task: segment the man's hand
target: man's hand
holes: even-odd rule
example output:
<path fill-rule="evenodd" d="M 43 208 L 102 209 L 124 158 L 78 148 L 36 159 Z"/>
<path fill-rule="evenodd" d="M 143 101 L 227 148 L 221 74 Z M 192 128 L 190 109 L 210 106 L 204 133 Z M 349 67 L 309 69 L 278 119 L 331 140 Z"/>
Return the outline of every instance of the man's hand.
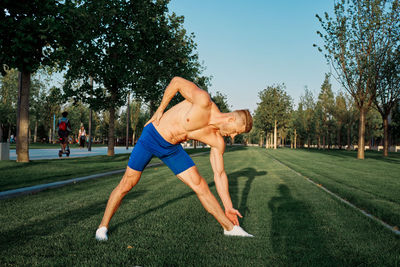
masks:
<path fill-rule="evenodd" d="M 239 227 L 239 222 L 237 217 L 238 215 L 241 219 L 243 217 L 238 210 L 234 209 L 235 208 L 225 209 L 225 214 L 230 221 L 235 225 L 238 225 Z"/>
<path fill-rule="evenodd" d="M 159 122 L 163 114 L 163 111 L 160 111 L 158 108 L 157 110 L 152 117 L 145 125 L 145 126 L 152 122 L 154 122 L 154 124 L 158 126 L 159 124 Z"/>

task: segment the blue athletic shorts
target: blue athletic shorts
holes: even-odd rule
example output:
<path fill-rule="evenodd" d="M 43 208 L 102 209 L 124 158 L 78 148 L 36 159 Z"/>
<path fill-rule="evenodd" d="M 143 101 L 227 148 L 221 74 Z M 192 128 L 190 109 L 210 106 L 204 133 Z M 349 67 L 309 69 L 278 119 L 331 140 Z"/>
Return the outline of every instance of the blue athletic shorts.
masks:
<path fill-rule="evenodd" d="M 152 123 L 145 126 L 143 131 L 132 152 L 129 159 L 128 166 L 133 169 L 142 172 L 151 159 L 153 155 L 161 159 L 173 172 L 176 175 L 195 165 L 193 161 L 190 157 L 184 150 L 180 144 L 172 144 L 165 140 L 156 130 Z"/>

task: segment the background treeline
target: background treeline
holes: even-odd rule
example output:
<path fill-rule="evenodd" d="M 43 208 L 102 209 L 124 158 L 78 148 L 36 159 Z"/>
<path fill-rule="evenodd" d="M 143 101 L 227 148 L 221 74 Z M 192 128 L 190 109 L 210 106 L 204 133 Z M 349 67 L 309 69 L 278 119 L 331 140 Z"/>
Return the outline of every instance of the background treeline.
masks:
<path fill-rule="evenodd" d="M 352 97 L 345 92 L 339 92 L 335 95 L 332 91 L 332 87 L 329 78 L 327 74 L 319 92 L 315 95 L 307 86 L 295 108 L 293 101 L 285 91 L 286 87 L 282 84 L 270 86 L 259 93 L 259 101 L 254 118 L 254 126 L 248 137 L 250 143 L 264 145 L 269 149 L 277 146 L 300 147 L 312 147 L 322 149 L 357 149 L 358 142 L 359 112 Z M 372 107 L 366 114 L 366 126 L 365 135 L 366 145 L 371 149 L 384 145 L 383 119 L 376 107 Z M 389 146 L 400 146 L 400 102 L 398 101 L 394 106 L 389 117 L 388 132 Z"/>
<path fill-rule="evenodd" d="M 333 96 L 328 76 L 326 77 L 316 102 L 310 90 L 306 90 L 295 112 L 290 112 L 291 108 L 290 99 L 284 91 L 284 85 L 276 85 L 269 87 L 260 93 L 260 102 L 256 112 L 256 125 L 258 130 L 266 135 L 268 142 L 270 131 L 274 129 L 274 144 L 276 148 L 276 132 L 279 127 L 282 139 L 288 136 L 296 143 L 326 147 L 334 145 L 341 148 L 345 139 L 348 146 L 354 143 L 354 138 L 357 138 L 357 158 L 363 159 L 366 141 L 371 146 L 382 143 L 384 148 L 383 154 L 387 157 L 390 144 L 398 143 L 398 137 L 400 89 L 400 11 L 399 0 L 344 0 L 335 2 L 332 16 L 326 12 L 323 16 L 315 15 L 320 23 L 322 30 L 316 33 L 321 37 L 322 44 L 314 44 L 323 55 L 332 68 L 333 75 L 343 88 L 344 93 Z"/>
<path fill-rule="evenodd" d="M 74 140 L 78 139 L 78 132 L 81 125 L 88 131 L 91 110 L 89 105 L 79 101 L 70 100 L 65 102 L 61 87 L 49 86 L 49 84 L 55 84 L 58 82 L 52 80 L 52 73 L 44 69 L 39 69 L 32 77 L 31 82 L 30 95 L 29 138 L 30 142 L 50 143 L 56 141 L 52 138 L 57 138 L 57 133 L 54 133 L 54 116 L 57 122 L 62 111 L 67 110 L 69 113 L 68 117 L 72 126 L 72 131 L 71 135 Z M 146 121 L 150 118 L 150 109 L 149 104 L 136 99 L 129 94 L 129 106 L 125 105 L 115 110 L 115 125 L 114 129 L 115 139 L 115 145 L 126 145 L 127 127 L 128 129 L 128 145 L 132 145 L 138 139 Z M 0 77 L 0 110 L 2 121 L 1 133 L 5 141 L 10 140 L 12 135 L 16 134 L 16 115 L 18 95 L 18 72 L 15 68 L 7 71 L 7 75 Z M 108 110 L 100 110 L 96 112 L 92 112 L 92 138 L 95 143 L 107 144 L 108 140 L 109 122 L 110 118 Z M 227 96 L 217 91 L 212 97 L 213 101 L 218 105 L 221 111 L 228 112 L 231 110 L 228 104 Z M 204 88 L 208 90 L 209 79 L 206 80 Z"/>

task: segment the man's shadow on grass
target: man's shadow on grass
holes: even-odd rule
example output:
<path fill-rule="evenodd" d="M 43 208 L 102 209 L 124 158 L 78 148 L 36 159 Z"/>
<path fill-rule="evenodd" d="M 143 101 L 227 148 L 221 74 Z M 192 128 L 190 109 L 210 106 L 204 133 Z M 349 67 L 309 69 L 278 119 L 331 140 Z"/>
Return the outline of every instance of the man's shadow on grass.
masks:
<path fill-rule="evenodd" d="M 252 183 L 256 176 L 261 176 L 266 174 L 267 172 L 263 171 L 258 173 L 254 168 L 245 168 L 241 170 L 233 173 L 228 174 L 229 188 L 230 193 L 232 201 L 234 207 L 238 207 L 238 211 L 239 210 L 244 217 L 250 211 L 247 206 L 247 201 L 251 186 L 251 182 Z M 114 225 L 110 227 L 110 232 L 122 225 L 130 224 L 139 218 L 162 209 L 176 202 L 189 197 L 190 197 L 196 194 L 190 189 L 190 192 L 185 193 L 178 197 L 169 200 L 160 205 L 156 206 L 136 215 L 129 219 Z M 243 177 L 247 178 L 246 184 L 241 193 L 242 197 L 239 206 L 238 205 L 239 192 L 238 183 L 238 178 Z M 209 188 L 215 187 L 215 182 L 213 181 L 208 184 Z"/>
<path fill-rule="evenodd" d="M 294 264 L 302 266 L 306 266 L 311 264 L 322 265 L 326 265 L 326 263 L 334 263 L 338 266 L 342 265 L 339 259 L 332 256 L 326 244 L 326 236 L 320 233 L 321 229 L 319 224 L 306 203 L 296 200 L 291 194 L 290 190 L 285 184 L 280 184 L 278 188 L 280 195 L 271 199 L 268 204 L 269 208 L 272 213 L 272 220 L 270 232 L 271 243 L 279 265 L 286 266 L 290 266 Z"/>
<path fill-rule="evenodd" d="M 254 180 L 257 176 L 264 176 L 268 173 L 265 171 L 257 171 L 256 169 L 249 167 L 250 168 L 245 168 L 239 171 L 228 174 L 229 188 L 230 193 L 232 201 L 233 207 L 238 209 L 242 216 L 241 222 L 242 224 L 247 214 L 250 213 L 250 209 L 248 207 L 247 203 L 252 184 Z M 240 179 L 246 179 L 244 187 L 241 191 L 240 195 L 240 188 L 239 183 Z M 239 198 L 241 195 L 240 202 L 239 204 Z"/>

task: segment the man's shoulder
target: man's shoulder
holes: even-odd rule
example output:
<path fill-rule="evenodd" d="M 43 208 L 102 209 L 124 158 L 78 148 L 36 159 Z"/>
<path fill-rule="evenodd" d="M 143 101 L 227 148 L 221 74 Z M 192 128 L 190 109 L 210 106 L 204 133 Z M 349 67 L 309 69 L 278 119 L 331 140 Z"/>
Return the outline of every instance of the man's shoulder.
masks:
<path fill-rule="evenodd" d="M 196 139 L 198 140 L 209 145 L 209 146 L 217 148 L 223 153 L 225 149 L 225 143 L 224 139 L 220 133 L 219 130 L 211 126 L 207 126 L 202 129 L 198 138 Z"/>

